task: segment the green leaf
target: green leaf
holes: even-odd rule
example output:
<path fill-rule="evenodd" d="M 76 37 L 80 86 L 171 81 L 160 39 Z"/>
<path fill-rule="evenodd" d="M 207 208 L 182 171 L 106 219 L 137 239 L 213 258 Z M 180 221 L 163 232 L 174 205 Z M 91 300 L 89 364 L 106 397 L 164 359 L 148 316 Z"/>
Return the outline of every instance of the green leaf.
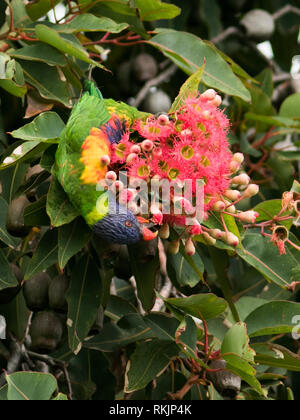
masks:
<path fill-rule="evenodd" d="M 0 179 L 2 188 L 2 192 L 1 194 L 8 204 L 12 201 L 15 196 L 16 192 L 22 183 L 28 168 L 28 164 L 23 164 L 17 163 L 16 165 L 0 172 Z"/>
<path fill-rule="evenodd" d="M 171 108 L 169 112 L 172 113 L 178 110 L 182 105 L 184 101 L 189 95 L 193 94 L 197 94 L 199 85 L 201 81 L 202 77 L 205 67 L 205 65 L 202 65 L 196 72 L 189 77 L 181 87 L 180 90 L 179 95 L 178 95 L 173 103 Z"/>
<path fill-rule="evenodd" d="M 268 280 L 273 282 L 282 287 L 288 287 L 290 283 L 292 275 L 292 270 L 295 266 L 299 266 L 299 260 L 298 251 L 288 245 L 286 246 L 287 254 L 280 256 L 277 247 L 270 242 L 269 238 L 264 237 L 258 233 L 246 233 L 243 243 L 244 249 L 237 249 L 239 256 L 249 264 L 254 267 Z"/>
<path fill-rule="evenodd" d="M 26 82 L 31 85 L 37 89 L 42 98 L 60 103 L 67 107 L 70 107 L 70 103 L 71 101 L 69 87 L 67 82 L 62 79 L 56 67 L 50 66 L 42 62 L 31 62 L 23 60 L 22 63 L 22 68 L 24 72 Z"/>
<path fill-rule="evenodd" d="M 270 200 L 264 201 L 258 204 L 253 210 L 259 213 L 259 215 L 257 219 L 256 220 L 257 223 L 273 219 L 273 217 L 278 215 L 281 212 L 282 208 L 282 200 L 280 199 L 273 199 L 275 200 Z M 280 224 L 286 226 L 289 230 L 293 224 L 293 220 L 284 220 L 286 221 L 281 221 Z M 293 212 L 287 211 L 283 213 L 282 212 L 282 216 L 288 216 Z"/>
<path fill-rule="evenodd" d="M 40 226 L 49 226 L 50 222 L 50 220 L 46 212 L 46 203 L 47 197 L 45 194 L 42 198 L 37 201 L 27 206 L 26 207 L 24 211 L 24 222 L 25 226 L 31 226 L 29 227 Z"/>
<path fill-rule="evenodd" d="M 143 248 L 140 246 L 134 246 L 128 246 L 131 268 L 136 280 L 138 296 L 145 310 L 151 310 L 154 304 L 155 298 L 155 294 L 154 290 L 158 272 L 160 267 L 158 251 L 156 250 L 155 256 L 148 258 L 145 260 L 143 254 Z"/>
<path fill-rule="evenodd" d="M 37 0 L 39 1 L 31 2 L 26 5 L 26 10 L 28 14 L 33 21 L 35 21 L 46 15 L 52 8 L 61 2 L 61 0 Z"/>
<path fill-rule="evenodd" d="M 227 304 L 225 300 L 214 295 L 215 294 L 208 293 L 206 294 L 202 294 L 194 295 L 184 298 L 169 298 L 165 300 L 168 304 L 175 307 L 190 315 L 198 318 L 207 320 L 215 317 L 223 313 L 227 308 Z"/>
<path fill-rule="evenodd" d="M 249 346 L 249 338 L 247 334 L 247 327 L 245 323 L 240 322 L 232 326 L 225 336 L 222 345 L 221 349 L 221 353 L 224 358 L 227 353 L 232 353 L 237 355 L 241 357 L 249 362 L 254 362 L 255 352 Z"/>
<path fill-rule="evenodd" d="M 175 280 L 182 287 L 186 286 L 193 287 L 197 285 L 203 278 L 204 266 L 201 258 L 198 253 L 191 257 L 186 255 L 183 249 L 183 254 L 179 253 L 175 255 L 167 254 L 167 265 L 168 271 L 170 278 Z"/>
<path fill-rule="evenodd" d="M 64 269 L 69 260 L 76 254 L 86 245 L 90 238 L 92 233 L 86 224 L 81 218 L 77 218 L 74 222 L 61 227 L 58 230 L 58 260 L 60 268 Z"/>
<path fill-rule="evenodd" d="M 59 66 L 64 67 L 67 63 L 64 55 L 56 49 L 46 44 L 37 42 L 33 45 L 29 45 L 22 48 L 16 50 L 10 53 L 11 57 L 21 60 L 34 61 L 40 61 L 46 64 L 55 66 Z"/>
<path fill-rule="evenodd" d="M 16 338 L 20 341 L 24 340 L 29 319 L 31 311 L 27 308 L 23 293 L 21 291 L 10 303 L 5 305 L 1 306 L 1 314 L 5 316 L 7 323 L 7 328 L 13 333 Z"/>
<path fill-rule="evenodd" d="M 266 116 L 249 112 L 245 114 L 246 121 L 247 120 L 260 122 L 266 124 L 270 126 L 289 127 L 297 126 L 297 124 L 295 120 L 289 118 L 277 116 Z"/>
<path fill-rule="evenodd" d="M 0 166 L 0 170 L 8 168 L 24 161 L 30 160 L 30 158 L 34 157 L 38 157 L 49 145 L 45 143 L 41 143 L 38 141 L 28 141 L 18 145 L 13 151 L 10 155 L 5 158 Z"/>
<path fill-rule="evenodd" d="M 260 298 L 251 296 L 244 296 L 238 300 L 235 304 L 238 313 L 241 320 L 244 321 L 251 312 L 255 309 L 261 306 L 267 302 L 267 300 L 265 299 Z M 231 323 L 235 322 L 232 316 L 230 315 L 226 317 Z"/>
<path fill-rule="evenodd" d="M 202 82 L 206 85 L 212 87 L 230 95 L 237 96 L 246 101 L 250 101 L 250 94 L 238 77 L 235 76 L 230 67 L 222 57 L 211 47 L 193 34 L 170 30 L 162 30 L 159 34 L 153 37 L 149 43 L 160 50 L 184 71 L 191 75 L 201 67 L 205 58 L 206 64 L 203 74 Z"/>
<path fill-rule="evenodd" d="M 17 286 L 18 282 L 15 276 L 12 271 L 10 266 L 2 250 L 0 248 L 0 290 L 1 290 Z"/>
<path fill-rule="evenodd" d="M 97 62 L 90 59 L 87 51 L 79 44 L 75 40 L 70 37 L 67 38 L 62 36 L 55 30 L 45 25 L 40 24 L 35 27 L 35 31 L 37 38 L 46 43 L 59 50 L 64 53 L 68 54 L 85 62 L 89 64 L 92 64 L 100 68 L 103 68 L 103 66 Z"/>
<path fill-rule="evenodd" d="M 181 13 L 181 9 L 178 7 L 172 4 L 165 3 L 159 0 L 135 0 L 135 3 L 138 8 L 139 12 L 140 19 L 145 21 L 149 21 L 165 19 L 173 19 Z"/>
<path fill-rule="evenodd" d="M 257 77 L 256 75 L 256 80 L 260 82 L 260 87 L 271 99 L 272 97 L 274 88 L 273 75 L 273 71 L 269 68 L 265 68 Z"/>
<path fill-rule="evenodd" d="M 39 115 L 30 123 L 10 133 L 12 137 L 28 141 L 47 142 L 53 143 L 57 143 L 61 133 L 65 126 L 59 115 L 54 112 L 46 112 Z"/>
<path fill-rule="evenodd" d="M 0 196 L 0 241 L 13 248 L 18 244 L 18 243 L 17 239 L 13 237 L 7 232 L 6 225 L 6 220 L 8 208 L 8 205 L 6 201 Z"/>
<path fill-rule="evenodd" d="M 300 117 L 300 93 L 296 93 L 294 94 L 289 96 L 282 104 L 279 113 L 280 117 L 295 118 L 299 119 Z"/>
<path fill-rule="evenodd" d="M 105 351 L 103 352 L 111 352 L 116 350 L 131 343 L 146 339 L 156 337 L 151 330 L 150 326 L 146 325 L 142 317 L 138 314 L 131 313 L 123 317 L 116 323 L 106 323 L 103 328 L 100 334 L 87 341 L 83 346 L 90 349 Z"/>
<path fill-rule="evenodd" d="M 57 238 L 57 230 L 53 230 L 45 233 L 40 242 L 26 270 L 25 276 L 25 280 L 29 279 L 34 275 L 39 273 L 48 268 L 57 262 L 57 253 L 58 249 Z"/>
<path fill-rule="evenodd" d="M 295 322 L 295 317 L 300 315 L 300 303 L 284 301 L 271 301 L 259 307 L 249 314 L 245 321 L 247 325 L 249 336 L 254 337 L 268 335 L 291 333 L 297 324 Z"/>
<path fill-rule="evenodd" d="M 128 28 L 129 25 L 126 23 L 117 23 L 111 19 L 107 17 L 98 17 L 89 13 L 85 13 L 75 17 L 72 21 L 71 21 L 62 25 L 54 25 L 53 28 L 58 32 L 68 33 L 85 32 L 103 32 L 118 33 Z"/>
<path fill-rule="evenodd" d="M 0 87 L 4 89 L 11 94 L 18 97 L 23 97 L 27 91 L 27 87 L 25 85 L 24 77 L 23 73 L 22 68 L 19 63 L 14 60 L 12 60 L 8 54 L 2 53 L 0 51 L 0 64 L 1 68 L 0 81 Z"/>
<path fill-rule="evenodd" d="M 253 346 L 254 350 L 256 351 L 255 362 L 260 364 L 277 368 L 286 369 L 289 371 L 300 372 L 300 356 L 292 352 L 286 348 L 280 345 L 271 342 L 269 343 L 254 343 Z"/>
<path fill-rule="evenodd" d="M 73 206 L 70 202 L 68 197 L 63 189 L 55 177 L 53 176 L 52 182 L 49 191 L 47 199 L 47 213 L 50 218 L 52 226 L 59 227 L 65 224 L 71 223 L 79 214 L 77 210 Z"/>
<path fill-rule="evenodd" d="M 101 300 L 101 280 L 99 270 L 90 257 L 84 256 L 79 261 L 73 272 L 71 279 L 71 284 L 67 294 L 68 310 L 68 319 L 67 323 L 68 327 L 69 345 L 71 350 L 76 354 L 81 349 L 83 340 L 87 337 L 92 326 L 96 319 Z"/>
<path fill-rule="evenodd" d="M 118 296 L 111 295 L 109 298 L 109 301 L 105 310 L 105 315 L 114 321 L 118 321 L 124 316 L 132 313 L 136 314 L 137 313 L 137 309 L 128 301 Z"/>
<path fill-rule="evenodd" d="M 173 358 L 177 356 L 179 349 L 175 344 L 158 340 L 154 340 L 138 344 L 134 353 L 133 353 L 127 366 L 124 392 L 131 392 L 145 388 L 148 384 L 150 382 L 162 373 L 168 366 Z"/>
<path fill-rule="evenodd" d="M 41 401 L 45 401 L 49 400 L 54 392 L 57 388 L 57 383 L 55 377 L 49 374 L 32 372 L 17 372 L 10 375 L 5 376 L 8 385 L 7 392 L 7 399 L 11 401 L 21 401 L 28 400 Z"/>
<path fill-rule="evenodd" d="M 145 324 L 149 326 L 154 336 L 160 340 L 167 341 L 171 341 L 175 342 L 175 337 L 176 331 L 179 325 L 178 321 L 170 315 L 165 313 L 157 313 L 153 312 L 145 316 L 144 319 Z"/>
<path fill-rule="evenodd" d="M 253 366 L 252 366 L 245 360 L 239 356 L 235 354 L 227 354 L 224 358 L 226 361 L 226 369 L 230 371 L 239 376 L 246 382 L 261 395 L 266 395 L 262 389 L 261 385 L 254 375 L 256 375 L 256 371 Z"/>

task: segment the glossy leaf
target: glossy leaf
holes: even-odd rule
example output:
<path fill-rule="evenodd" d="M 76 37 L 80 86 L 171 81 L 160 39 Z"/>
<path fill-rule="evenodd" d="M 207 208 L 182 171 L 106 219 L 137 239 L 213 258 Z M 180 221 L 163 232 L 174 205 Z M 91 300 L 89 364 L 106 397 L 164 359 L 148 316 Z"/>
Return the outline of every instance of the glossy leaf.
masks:
<path fill-rule="evenodd" d="M 234 74 L 228 65 L 223 59 L 215 50 L 205 43 L 199 38 L 189 33 L 167 30 L 169 31 L 162 31 L 157 35 L 153 37 L 149 43 L 160 50 L 177 65 L 188 74 L 192 74 L 202 66 L 205 59 L 206 64 L 202 80 L 205 85 L 212 87 L 225 93 L 239 97 L 246 101 L 250 101 L 250 94 L 239 79 Z"/>
<path fill-rule="evenodd" d="M 202 65 L 196 72 L 190 76 L 182 86 L 180 89 L 179 95 L 178 95 L 173 103 L 171 108 L 169 112 L 174 112 L 178 110 L 182 105 L 184 101 L 189 95 L 198 93 L 198 88 L 201 81 L 202 77 L 205 67 L 205 65 Z"/>
<path fill-rule="evenodd" d="M 8 385 L 7 392 L 7 400 L 16 401 L 24 401 L 28 400 L 41 401 L 46 401 L 50 399 L 57 387 L 57 383 L 55 377 L 49 374 L 33 372 L 17 372 L 10 375 L 5 376 Z"/>
<path fill-rule="evenodd" d="M 90 238 L 92 233 L 85 223 L 81 218 L 77 218 L 74 222 L 63 226 L 59 228 L 58 233 L 58 260 L 60 268 L 63 269 L 71 258 L 76 254 L 86 245 Z"/>
<path fill-rule="evenodd" d="M 170 363 L 173 357 L 177 355 L 179 351 L 178 347 L 174 344 L 167 342 L 156 340 L 138 344 L 136 349 L 130 359 L 127 369 L 125 380 L 125 392 L 132 392 L 143 388 L 148 385 L 148 383 L 154 379 L 165 370 Z"/>
<path fill-rule="evenodd" d="M 6 259 L 4 254 L 2 250 L 0 248 L 0 290 L 2 290 L 8 288 L 17 286 L 18 284 L 17 280 L 13 273 L 9 264 Z"/>
<path fill-rule="evenodd" d="M 116 23 L 111 19 L 105 16 L 99 17 L 89 13 L 85 13 L 77 16 L 69 22 L 63 25 L 54 25 L 53 28 L 59 32 L 67 33 L 86 32 L 103 32 L 118 33 L 128 28 L 128 23 Z"/>
<path fill-rule="evenodd" d="M 71 222 L 79 215 L 77 210 L 73 206 L 70 202 L 68 197 L 59 183 L 55 177 L 53 177 L 49 192 L 47 198 L 47 213 L 50 218 L 52 226 L 57 227 L 67 224 Z"/>
<path fill-rule="evenodd" d="M 150 338 L 155 336 L 151 330 L 151 328 L 145 324 L 142 317 L 138 314 L 129 314 L 120 319 L 120 321 L 116 323 L 109 323 L 105 324 L 103 329 L 100 334 L 87 341 L 84 345 L 87 348 L 107 352 L 111 352 L 116 350 L 131 343 Z"/>
<path fill-rule="evenodd" d="M 36 117 L 31 123 L 25 125 L 19 129 L 13 131 L 11 134 L 14 138 L 20 139 L 28 141 L 47 142 L 58 142 L 61 133 L 65 126 L 65 125 L 59 116 L 54 112 L 46 112 Z"/>
<path fill-rule="evenodd" d="M 269 302 L 259 307 L 249 314 L 245 321 L 247 325 L 248 333 L 250 337 L 254 337 L 266 335 L 270 335 L 286 333 L 291 333 L 295 328 L 297 326 L 296 317 L 300 315 L 300 303 L 284 301 L 272 301 L 274 302 Z"/>
<path fill-rule="evenodd" d="M 258 233 L 246 233 L 243 243 L 244 248 L 238 250 L 238 254 L 249 264 L 256 268 L 264 277 L 282 287 L 288 287 L 291 281 L 292 270 L 295 266 L 299 266 L 298 252 L 293 248 L 287 245 L 287 254 L 285 255 L 279 256 L 279 252 L 276 246 L 271 243 L 269 239 L 262 236 Z"/>
<path fill-rule="evenodd" d="M 96 319 L 101 300 L 101 280 L 99 270 L 90 257 L 84 256 L 79 261 L 72 274 L 70 287 L 67 294 L 68 308 L 68 319 L 67 323 L 68 327 L 69 345 L 71 350 L 76 354 L 81 349 L 83 340 L 87 337 L 92 326 Z"/>
<path fill-rule="evenodd" d="M 68 54 L 83 61 L 87 63 L 92 64 L 98 67 L 103 68 L 101 64 L 90 59 L 87 51 L 79 44 L 74 40 L 70 38 L 66 38 L 59 35 L 57 31 L 45 25 L 37 25 L 35 28 L 36 37 L 47 44 L 48 44 L 64 53 Z"/>
<path fill-rule="evenodd" d="M 166 299 L 167 303 L 179 309 L 185 313 L 198 318 L 202 318 L 206 320 L 217 316 L 223 313 L 227 309 L 227 304 L 225 300 L 214 295 L 210 293 L 202 294 L 194 295 L 184 298 L 170 298 Z"/>
<path fill-rule="evenodd" d="M 25 275 L 25 280 L 27 280 L 34 275 L 39 273 L 48 268 L 57 262 L 57 254 L 58 250 L 57 237 L 57 230 L 53 230 L 45 233 L 40 242 L 27 268 Z"/>

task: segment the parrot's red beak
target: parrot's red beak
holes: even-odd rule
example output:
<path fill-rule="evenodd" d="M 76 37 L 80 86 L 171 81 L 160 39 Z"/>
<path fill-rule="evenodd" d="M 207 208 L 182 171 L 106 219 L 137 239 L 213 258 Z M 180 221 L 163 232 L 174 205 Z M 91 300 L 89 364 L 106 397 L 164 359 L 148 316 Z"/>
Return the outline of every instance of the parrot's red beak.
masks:
<path fill-rule="evenodd" d="M 149 241 L 153 240 L 158 236 L 158 232 L 153 232 L 149 229 L 145 227 L 143 227 L 142 232 L 143 238 L 145 241 Z M 149 220 L 146 219 L 140 216 L 137 216 L 137 219 L 140 224 L 148 224 L 150 223 Z"/>
<path fill-rule="evenodd" d="M 146 241 L 150 241 L 155 239 L 158 235 L 158 230 L 157 232 L 153 232 L 149 229 L 144 227 L 142 231 L 143 237 L 144 240 Z"/>

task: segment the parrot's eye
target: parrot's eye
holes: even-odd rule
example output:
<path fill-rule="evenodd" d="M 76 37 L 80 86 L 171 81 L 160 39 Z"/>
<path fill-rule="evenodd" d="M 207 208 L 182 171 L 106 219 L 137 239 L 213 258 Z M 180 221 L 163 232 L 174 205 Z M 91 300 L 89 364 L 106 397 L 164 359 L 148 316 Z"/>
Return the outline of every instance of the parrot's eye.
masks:
<path fill-rule="evenodd" d="M 125 222 L 126 227 L 130 228 L 131 226 L 132 228 L 132 222 L 128 221 Z"/>

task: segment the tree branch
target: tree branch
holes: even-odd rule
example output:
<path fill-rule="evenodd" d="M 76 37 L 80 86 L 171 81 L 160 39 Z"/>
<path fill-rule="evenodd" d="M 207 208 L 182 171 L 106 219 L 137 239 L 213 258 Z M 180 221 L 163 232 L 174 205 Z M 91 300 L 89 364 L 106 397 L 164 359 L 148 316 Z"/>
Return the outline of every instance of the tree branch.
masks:
<path fill-rule="evenodd" d="M 147 95 L 151 87 L 160 85 L 162 83 L 168 80 L 177 70 L 177 66 L 173 64 L 168 68 L 164 71 L 154 78 L 146 82 L 142 89 L 139 92 L 132 104 L 132 106 L 138 107 L 143 101 Z"/>

